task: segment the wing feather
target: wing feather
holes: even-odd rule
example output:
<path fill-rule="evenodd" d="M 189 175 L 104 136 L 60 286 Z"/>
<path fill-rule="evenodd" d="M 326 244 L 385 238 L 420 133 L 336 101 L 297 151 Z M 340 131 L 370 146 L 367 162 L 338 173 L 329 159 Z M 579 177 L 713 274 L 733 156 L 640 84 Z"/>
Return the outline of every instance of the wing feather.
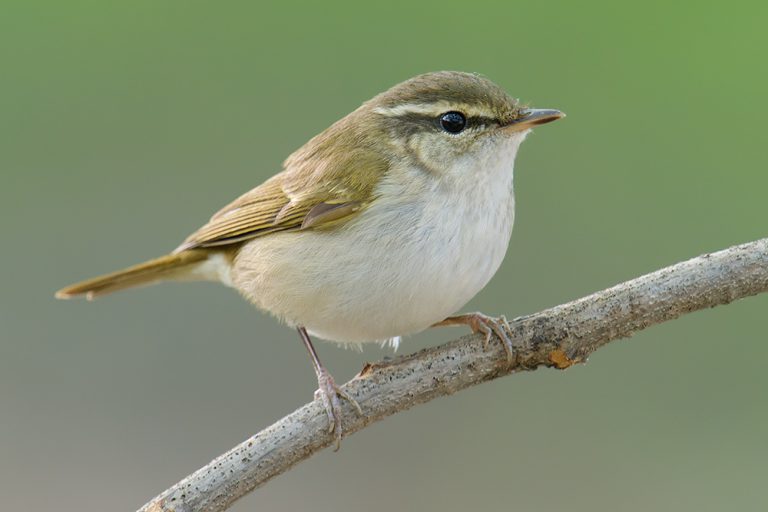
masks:
<path fill-rule="evenodd" d="M 349 158 L 343 159 L 334 170 L 318 177 L 318 172 L 307 164 L 290 167 L 235 200 L 214 214 L 210 221 L 192 234 L 177 248 L 176 252 L 202 247 L 220 246 L 238 243 L 275 232 L 313 229 L 350 218 L 364 208 L 373 198 L 373 191 L 378 180 L 388 168 L 388 164 L 382 159 L 371 158 L 370 153 L 362 159 L 359 153 L 351 152 Z M 329 166 L 321 161 L 320 168 L 327 170 Z M 322 208 L 322 205 L 331 205 L 331 209 Z M 327 210 L 334 212 L 317 215 Z M 361 175 L 372 179 L 361 179 Z"/>

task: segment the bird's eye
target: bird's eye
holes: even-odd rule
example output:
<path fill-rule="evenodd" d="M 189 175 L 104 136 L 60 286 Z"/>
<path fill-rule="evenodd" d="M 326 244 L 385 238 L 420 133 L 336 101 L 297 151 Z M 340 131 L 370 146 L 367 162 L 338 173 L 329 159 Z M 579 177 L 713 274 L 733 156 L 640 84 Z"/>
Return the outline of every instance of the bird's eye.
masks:
<path fill-rule="evenodd" d="M 441 115 L 439 121 L 443 130 L 449 133 L 455 134 L 459 133 L 465 129 L 467 123 L 466 118 L 461 112 L 451 111 Z"/>

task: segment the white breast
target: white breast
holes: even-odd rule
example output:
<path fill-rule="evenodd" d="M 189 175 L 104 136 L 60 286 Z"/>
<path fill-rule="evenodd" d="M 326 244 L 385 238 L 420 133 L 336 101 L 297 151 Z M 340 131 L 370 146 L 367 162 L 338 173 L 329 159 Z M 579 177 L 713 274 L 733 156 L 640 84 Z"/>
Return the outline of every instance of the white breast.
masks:
<path fill-rule="evenodd" d="M 293 325 L 303 325 L 313 334 L 324 339 L 347 343 L 381 341 L 421 331 L 459 310 L 487 284 L 502 262 L 508 245 L 514 217 L 513 179 L 512 166 L 522 135 L 504 151 L 494 154 L 492 160 L 483 162 L 458 162 L 449 179 L 436 179 L 419 169 L 411 169 L 406 173 L 393 173 L 379 185 L 381 197 L 366 210 L 339 229 L 275 234 L 246 243 L 235 261 L 232 272 L 234 285 L 256 305 Z"/>

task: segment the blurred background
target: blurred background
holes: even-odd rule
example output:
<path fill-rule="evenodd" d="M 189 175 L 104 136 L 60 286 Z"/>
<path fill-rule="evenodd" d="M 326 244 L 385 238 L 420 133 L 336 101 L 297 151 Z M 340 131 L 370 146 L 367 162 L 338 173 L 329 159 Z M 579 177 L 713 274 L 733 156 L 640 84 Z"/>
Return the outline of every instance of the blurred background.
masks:
<path fill-rule="evenodd" d="M 296 333 L 255 310 L 232 291 L 212 284 L 168 285 L 120 294 L 93 303 L 54 301 L 52 292 L 70 282 L 129 265 L 172 249 L 219 207 L 280 169 L 282 160 L 302 143 L 379 91 L 420 72 L 447 69 L 481 72 L 533 106 L 563 109 L 568 119 L 539 129 L 524 145 L 516 165 L 517 222 L 509 253 L 498 275 L 466 309 L 518 317 L 575 298 L 695 255 L 766 236 L 767 5 L 763 2 L 476 2 L 280 3 L 139 0 L 128 2 L 4 0 L 0 9 L 0 225 L 3 236 L 0 297 L 0 510 L 130 511 L 225 450 L 310 400 L 317 382 Z M 683 317 L 602 349 L 586 364 L 563 372 L 543 370 L 502 379 L 391 417 L 346 440 L 340 453 L 323 452 L 239 502 L 233 510 L 386 510 L 679 511 L 764 510 L 768 449 L 766 295 Z M 360 353 L 321 343 L 320 357 L 340 382 L 391 352 L 370 346 Z M 448 329 L 407 338 L 399 350 L 406 353 L 466 333 Z"/>

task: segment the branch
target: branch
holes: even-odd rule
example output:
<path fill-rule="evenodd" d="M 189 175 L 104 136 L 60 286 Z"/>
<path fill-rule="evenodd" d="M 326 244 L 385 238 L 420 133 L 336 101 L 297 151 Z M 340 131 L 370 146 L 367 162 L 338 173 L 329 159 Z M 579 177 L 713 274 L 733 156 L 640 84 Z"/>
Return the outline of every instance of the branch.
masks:
<path fill-rule="evenodd" d="M 471 335 L 386 362 L 365 365 L 360 374 L 342 387 L 355 398 L 365 414 L 359 417 L 345 401 L 343 421 L 347 436 L 387 416 L 474 385 L 512 373 L 544 366 L 562 369 L 585 360 L 589 354 L 610 341 L 631 336 L 635 332 L 697 310 L 729 303 L 737 299 L 768 291 L 768 242 L 767 238 L 682 262 L 577 300 L 517 319 L 510 323 L 518 352 L 516 361 L 509 365 L 500 343 L 494 339 L 486 350 L 481 336 Z M 326 412 L 318 400 L 304 406 L 225 453 L 144 505 L 139 512 L 216 512 L 226 510 L 234 501 L 334 442 L 333 435 L 329 433 Z"/>

